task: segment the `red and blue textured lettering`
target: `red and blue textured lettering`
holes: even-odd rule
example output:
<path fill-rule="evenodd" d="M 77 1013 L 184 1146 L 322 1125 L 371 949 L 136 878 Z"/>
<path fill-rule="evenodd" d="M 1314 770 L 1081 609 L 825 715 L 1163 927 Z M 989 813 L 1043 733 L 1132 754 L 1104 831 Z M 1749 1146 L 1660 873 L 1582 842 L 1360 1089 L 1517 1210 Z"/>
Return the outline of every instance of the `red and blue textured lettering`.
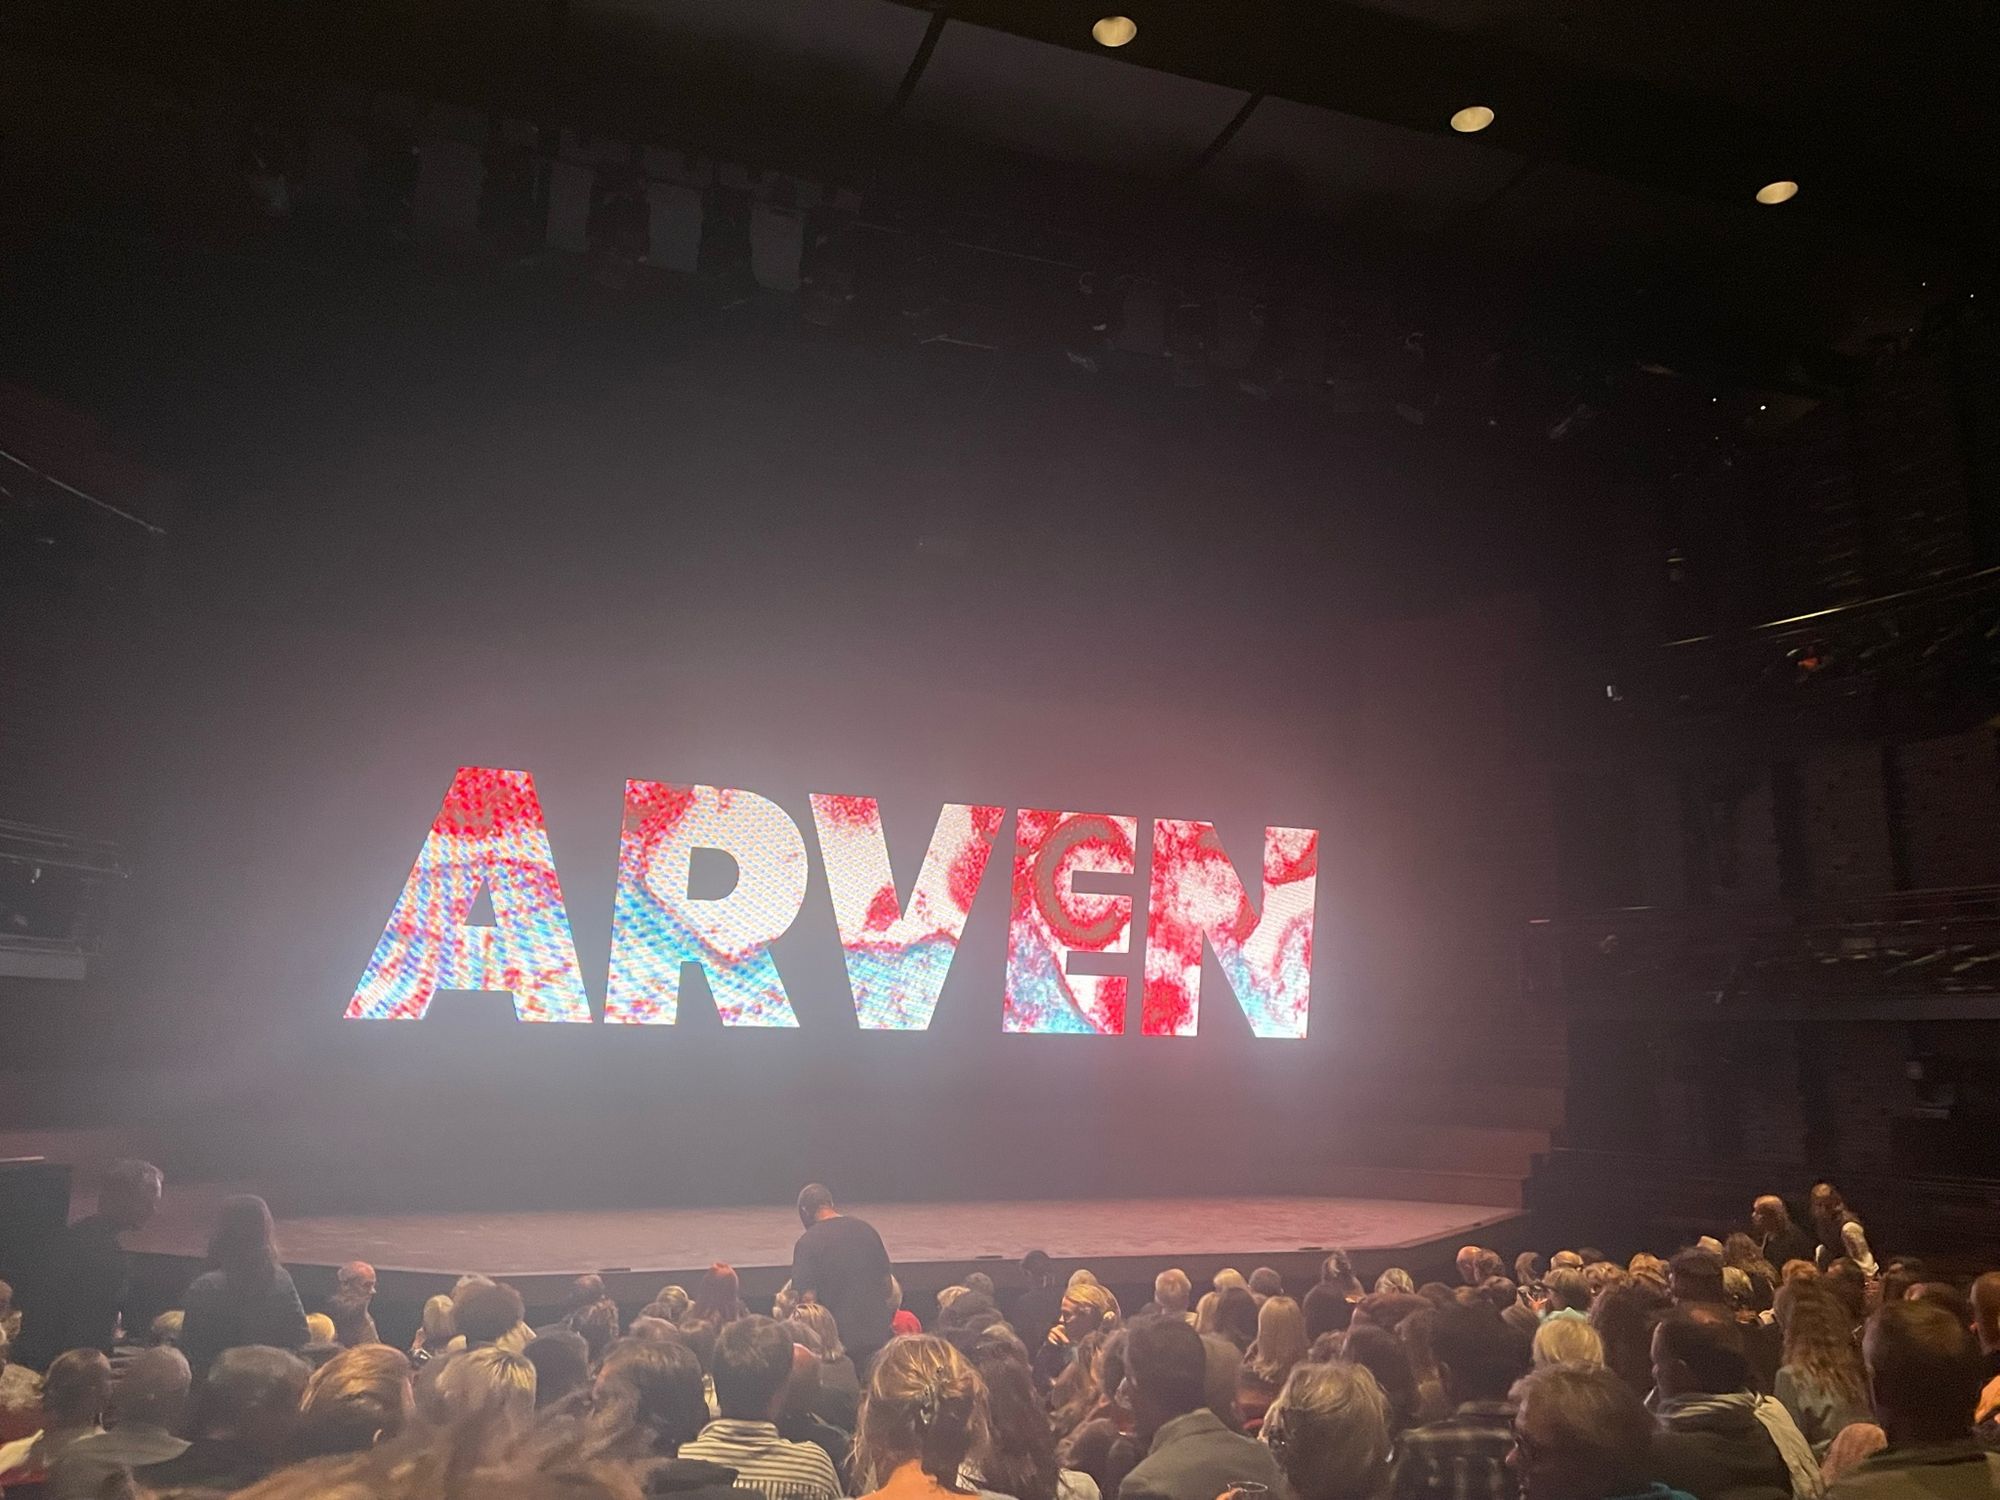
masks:
<path fill-rule="evenodd" d="M 346 1012 L 349 1019 L 422 1019 L 436 991 L 510 991 L 520 1021 L 589 1023 L 591 1017 L 568 917 L 532 775 L 525 772 L 462 766 L 457 772 Z M 467 921 L 481 888 L 489 892 L 495 926 L 470 926 Z"/>
<path fill-rule="evenodd" d="M 1073 881 L 1078 874 L 1133 874 L 1137 823 L 1133 817 L 1023 809 L 1017 813 L 1012 919 L 1010 924 L 1003 1030 L 1018 1033 L 1123 1034 L 1128 982 L 1124 975 L 1070 974 L 1067 965 L 1071 953 L 1122 954 L 1129 951 L 1132 905 L 1129 895 L 1076 891 Z"/>
<path fill-rule="evenodd" d="M 1197 1032 L 1204 940 L 1210 948 L 1258 1038 L 1301 1038 L 1307 1035 L 1319 836 L 1315 830 L 1272 827 L 1264 831 L 1262 914 L 1253 909 L 1242 882 L 1209 822 L 1156 819 L 1154 826 L 1142 1013 L 1143 1033 L 1156 1036 L 1192 1036 Z"/>
<path fill-rule="evenodd" d="M 605 1017 L 611 1023 L 674 1025 L 685 965 L 700 966 L 724 1025 L 750 1027 L 795 1027 L 799 1024 L 771 951 L 771 944 L 788 929 L 804 903 L 808 856 L 800 828 L 782 808 L 765 797 L 739 789 L 633 780 L 627 782 Z M 719 850 L 735 860 L 739 879 L 727 895 L 699 899 L 690 893 L 691 862 L 696 849 Z"/>
<path fill-rule="evenodd" d="M 811 804 L 857 1019 L 863 1030 L 926 1030 L 931 1022 L 1005 811 L 1000 806 L 944 804 L 907 905 L 898 900 L 881 814 L 876 798 L 814 793 Z"/>

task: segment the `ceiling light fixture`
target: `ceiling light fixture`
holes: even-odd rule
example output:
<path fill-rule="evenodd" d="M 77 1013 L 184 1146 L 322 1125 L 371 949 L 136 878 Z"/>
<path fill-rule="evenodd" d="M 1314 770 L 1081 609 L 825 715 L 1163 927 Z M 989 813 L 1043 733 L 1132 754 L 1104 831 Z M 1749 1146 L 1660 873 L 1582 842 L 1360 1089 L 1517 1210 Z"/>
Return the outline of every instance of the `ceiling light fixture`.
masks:
<path fill-rule="evenodd" d="M 1108 48 L 1117 48 L 1129 44 L 1137 35 L 1137 25 L 1132 19 L 1123 15 L 1111 15 L 1100 18 L 1092 27 L 1093 38 L 1100 44 Z"/>
<path fill-rule="evenodd" d="M 1450 117 L 1450 126 L 1459 133 L 1476 133 L 1489 127 L 1495 120 L 1495 110 L 1483 105 L 1475 105 L 1460 109 Z"/>
<path fill-rule="evenodd" d="M 1768 183 L 1756 192 L 1755 197 L 1760 204 L 1773 205 L 1784 203 L 1796 196 L 1799 191 L 1799 185 L 1793 180 L 1779 180 Z"/>

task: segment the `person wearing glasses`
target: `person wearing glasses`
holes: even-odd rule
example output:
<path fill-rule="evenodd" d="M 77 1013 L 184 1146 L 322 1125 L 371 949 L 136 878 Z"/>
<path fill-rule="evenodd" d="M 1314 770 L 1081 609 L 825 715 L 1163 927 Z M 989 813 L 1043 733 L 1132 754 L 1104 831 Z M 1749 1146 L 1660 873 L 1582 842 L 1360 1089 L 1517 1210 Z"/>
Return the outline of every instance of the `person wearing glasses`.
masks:
<path fill-rule="evenodd" d="M 1686 1494 L 1654 1479 L 1654 1421 L 1639 1398 L 1623 1380 L 1605 1367 L 1562 1364 L 1533 1371 L 1514 1387 L 1513 1443 L 1505 1463 L 1518 1484 L 1521 1500 L 1691 1500 Z"/>

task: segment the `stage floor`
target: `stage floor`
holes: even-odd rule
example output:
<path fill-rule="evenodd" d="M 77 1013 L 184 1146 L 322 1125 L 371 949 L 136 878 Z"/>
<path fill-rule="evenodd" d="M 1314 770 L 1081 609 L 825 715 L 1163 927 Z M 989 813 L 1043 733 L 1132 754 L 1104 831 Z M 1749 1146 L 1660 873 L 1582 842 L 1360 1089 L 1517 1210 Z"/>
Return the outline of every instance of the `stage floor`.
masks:
<path fill-rule="evenodd" d="M 1519 1217 L 1518 1212 L 1482 1205 L 1339 1197 L 1212 1197 L 1179 1199 L 986 1201 L 855 1204 L 852 1211 L 875 1225 L 913 1286 L 930 1281 L 919 1268 L 962 1268 L 989 1258 L 1011 1263 L 1029 1248 L 1042 1247 L 1060 1262 L 1097 1264 L 1171 1256 L 1189 1265 L 1260 1264 L 1343 1247 L 1361 1258 L 1434 1245 Z M 287 1263 L 325 1267 L 358 1257 L 384 1270 L 434 1276 L 474 1270 L 522 1279 L 573 1275 L 586 1270 L 685 1273 L 725 1260 L 743 1272 L 746 1288 L 782 1282 L 800 1226 L 789 1206 L 579 1211 L 363 1214 L 282 1219 L 278 1230 Z M 199 1258 L 223 1188 L 191 1185 L 170 1191 L 157 1220 L 127 1242 L 136 1251 L 162 1257 Z"/>

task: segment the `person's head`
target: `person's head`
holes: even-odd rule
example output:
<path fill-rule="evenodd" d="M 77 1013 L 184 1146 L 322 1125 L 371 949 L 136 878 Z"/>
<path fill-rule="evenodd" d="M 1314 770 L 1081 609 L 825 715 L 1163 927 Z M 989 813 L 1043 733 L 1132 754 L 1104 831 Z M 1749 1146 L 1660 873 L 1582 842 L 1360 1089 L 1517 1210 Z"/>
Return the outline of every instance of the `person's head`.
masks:
<path fill-rule="evenodd" d="M 1859 1326 L 1867 1315 L 1867 1279 L 1865 1274 L 1852 1259 L 1839 1257 L 1831 1261 L 1820 1279 L 1838 1296 L 1848 1312 L 1853 1325 Z"/>
<path fill-rule="evenodd" d="M 1545 1283 L 1552 1308 L 1559 1310 L 1587 1311 L 1593 1300 L 1587 1277 L 1581 1268 L 1564 1267 L 1550 1271 Z"/>
<path fill-rule="evenodd" d="M 1416 1295 L 1416 1285 L 1409 1271 L 1400 1267 L 1390 1267 L 1382 1272 L 1375 1281 L 1374 1290 L 1377 1294 L 1392 1293 L 1402 1295 Z"/>
<path fill-rule="evenodd" d="M 2000 1272 L 1987 1272 L 1976 1278 L 1972 1284 L 1970 1295 L 1974 1330 L 1982 1350 L 1990 1353 L 2000 1349 Z"/>
<path fill-rule="evenodd" d="M 1809 1208 L 1814 1219 L 1825 1225 L 1837 1225 L 1846 1211 L 1844 1199 L 1838 1189 L 1830 1182 L 1822 1181 L 1815 1184 L 1810 1191 Z"/>
<path fill-rule="evenodd" d="M 1388 1406 L 1388 1421 L 1393 1435 L 1416 1421 L 1419 1396 L 1413 1367 L 1411 1350 L 1395 1332 L 1370 1324 L 1358 1323 L 1350 1328 L 1341 1350 L 1341 1361 L 1368 1369 L 1382 1391 Z"/>
<path fill-rule="evenodd" d="M 1676 1304 L 1725 1304 L 1727 1299 L 1723 1278 L 1723 1262 L 1720 1254 L 1695 1245 L 1678 1252 L 1669 1264 L 1669 1290 Z"/>
<path fill-rule="evenodd" d="M 595 1273 L 584 1273 L 573 1278 L 563 1298 L 564 1313 L 571 1313 L 608 1298 L 608 1293 L 602 1275 Z"/>
<path fill-rule="evenodd" d="M 410 1365 L 398 1350 L 379 1344 L 366 1344 L 344 1350 L 310 1375 L 301 1398 L 299 1420 L 289 1452 L 295 1460 L 361 1451 L 397 1436 L 406 1426 L 413 1409 Z"/>
<path fill-rule="evenodd" d="M 1131 1383 L 1131 1408 L 1142 1439 L 1148 1441 L 1163 1423 L 1206 1405 L 1207 1358 L 1200 1335 L 1179 1318 L 1148 1318 L 1138 1320 L 1128 1329 L 1125 1350 L 1126 1375 Z M 1248 1300 L 1247 1289 L 1237 1288 Z"/>
<path fill-rule="evenodd" d="M 546 1408 L 589 1385 L 592 1359 L 590 1347 L 582 1335 L 570 1329 L 558 1328 L 536 1336 L 522 1350 L 523 1355 L 536 1370 L 536 1409 Z"/>
<path fill-rule="evenodd" d="M 446 1359 L 434 1378 L 433 1391 L 441 1412 L 450 1420 L 483 1420 L 495 1423 L 500 1430 L 519 1433 L 531 1425 L 536 1405 L 537 1369 L 525 1357 L 491 1345 L 467 1349 Z"/>
<path fill-rule="evenodd" d="M 243 1346 L 225 1350 L 214 1360 L 197 1396 L 189 1430 L 194 1436 L 232 1440 L 275 1462 L 286 1453 L 297 1425 L 301 1399 L 312 1368 L 295 1354 L 265 1346 Z"/>
<path fill-rule="evenodd" d="M 1119 1309 L 1116 1300 L 1106 1288 L 1094 1282 L 1072 1284 L 1063 1295 L 1060 1306 L 1060 1323 L 1072 1345 L 1095 1331 L 1113 1329 L 1118 1325 Z"/>
<path fill-rule="evenodd" d="M 110 1393 L 111 1425 L 142 1425 L 167 1428 L 176 1427 L 184 1415 L 192 1383 L 188 1362 L 178 1351 L 170 1347 L 153 1347 L 140 1350 L 128 1359 Z"/>
<path fill-rule="evenodd" d="M 345 1348 L 352 1348 L 365 1343 L 373 1342 L 369 1298 L 358 1291 L 342 1290 L 327 1303 L 327 1315 L 332 1325 L 332 1340 Z"/>
<path fill-rule="evenodd" d="M 1514 1447 L 1506 1459 L 1518 1482 L 1522 1500 L 1601 1500 L 1604 1496 L 1630 1495 L 1650 1488 L 1654 1421 L 1636 1393 L 1606 1367 L 1559 1365 L 1532 1372 L 1515 1386 Z"/>
<path fill-rule="evenodd" d="M 322 1344 L 334 1344 L 336 1340 L 336 1328 L 331 1315 L 323 1313 L 311 1313 L 306 1315 L 306 1324 L 308 1336 L 308 1343 L 317 1345 Z"/>
<path fill-rule="evenodd" d="M 1722 1242 L 1721 1253 L 1726 1267 L 1741 1267 L 1747 1269 L 1752 1265 L 1762 1260 L 1761 1251 L 1755 1239 L 1741 1231 L 1734 1231 Z"/>
<path fill-rule="evenodd" d="M 1212 1290 L 1203 1294 L 1196 1302 L 1194 1308 L 1195 1317 L 1194 1326 L 1197 1332 L 1205 1336 L 1216 1333 L 1216 1312 L 1220 1299 L 1220 1294 Z"/>
<path fill-rule="evenodd" d="M 1537 1369 L 1567 1363 L 1590 1365 L 1604 1365 L 1604 1345 L 1601 1336 L 1586 1320 L 1577 1318 L 1552 1318 L 1540 1324 L 1532 1339 L 1532 1365 Z"/>
<path fill-rule="evenodd" d="M 76 1349 L 60 1354 L 50 1365 L 43 1379 L 42 1404 L 44 1420 L 49 1429 L 59 1429 L 90 1426 L 99 1422 L 108 1407 L 111 1389 L 111 1370 L 109 1361 L 101 1351 L 94 1349 Z"/>
<path fill-rule="evenodd" d="M 1222 1289 L 1217 1295 L 1214 1323 L 1215 1331 L 1235 1343 L 1240 1351 L 1247 1350 L 1256 1337 L 1258 1309 L 1256 1300 L 1246 1286 L 1231 1286 Z"/>
<path fill-rule="evenodd" d="M 627 1326 L 625 1333 L 627 1339 L 649 1342 L 674 1342 L 693 1350 L 693 1341 L 678 1326 L 661 1317 L 642 1314 Z"/>
<path fill-rule="evenodd" d="M 1494 1276 L 1488 1278 L 1479 1285 L 1478 1293 L 1495 1306 L 1496 1310 L 1504 1311 L 1518 1302 L 1518 1289 L 1512 1280 L 1504 1276 Z M 1594 1281 L 1589 1285 L 1592 1296 L 1596 1295 L 1597 1287 Z M 1585 1273 L 1588 1280 L 1596 1267 L 1592 1267 Z M 1614 1270 L 1614 1276 L 1623 1274 Z"/>
<path fill-rule="evenodd" d="M 985 1387 L 975 1369 L 957 1349 L 940 1338 L 921 1335 L 894 1340 L 875 1359 L 859 1411 L 854 1451 L 857 1482 L 875 1489 L 905 1465 L 914 1463 L 936 1483 L 951 1489 L 968 1458 L 985 1449 L 989 1419 Z M 1191 1340 L 1193 1331 L 1178 1323 Z"/>
<path fill-rule="evenodd" d="M 1022 1256 L 1020 1267 L 1024 1278 L 1030 1287 L 1045 1287 L 1053 1284 L 1055 1273 L 1053 1262 L 1045 1250 L 1031 1249 Z"/>
<path fill-rule="evenodd" d="M 184 1326 L 184 1310 L 173 1309 L 161 1313 L 154 1318 L 149 1329 L 150 1340 L 154 1345 L 178 1346 Z"/>
<path fill-rule="evenodd" d="M 1260 1378 L 1271 1380 L 1279 1379 L 1306 1356 L 1308 1345 L 1304 1315 L 1298 1303 L 1290 1297 L 1273 1294 L 1258 1309 L 1257 1330 L 1253 1360 Z"/>
<path fill-rule="evenodd" d="M 811 1330 L 816 1337 L 819 1356 L 824 1362 L 833 1363 L 845 1357 L 846 1352 L 840 1336 L 837 1321 L 829 1309 L 815 1302 L 800 1304 L 792 1313 L 792 1320 Z"/>
<path fill-rule="evenodd" d="M 142 1228 L 151 1220 L 158 1208 L 163 1192 L 163 1175 L 158 1167 L 141 1160 L 123 1159 L 110 1163 L 99 1176 L 98 1184 L 97 1213 L 122 1231 Z"/>
<path fill-rule="evenodd" d="M 1468 1244 L 1461 1247 L 1456 1254 L 1455 1262 L 1460 1281 L 1467 1285 L 1476 1285 L 1484 1274 L 1481 1268 L 1482 1258 L 1487 1252 L 1477 1245 Z"/>
<path fill-rule="evenodd" d="M 1630 1258 L 1627 1267 L 1628 1274 L 1635 1277 L 1646 1276 L 1656 1280 L 1663 1289 L 1667 1285 L 1670 1267 L 1666 1260 L 1649 1252 L 1640 1251 Z"/>
<path fill-rule="evenodd" d="M 783 1403 L 784 1391 L 792 1375 L 793 1339 L 776 1321 L 752 1314 L 732 1322 L 721 1330 L 715 1342 L 711 1371 L 721 1416 L 739 1420 L 774 1420 Z"/>
<path fill-rule="evenodd" d="M 1027 1351 L 1018 1340 L 1000 1328 L 976 1334 L 959 1334 L 952 1341 L 968 1357 L 986 1388 L 991 1441 L 987 1452 L 980 1460 L 981 1488 L 1023 1500 L 1055 1500 L 1060 1470 L 1052 1427 L 1034 1388 Z"/>
<path fill-rule="evenodd" d="M 1249 1279 L 1249 1291 L 1260 1300 L 1281 1295 L 1284 1289 L 1282 1277 L 1273 1267 L 1264 1266 L 1254 1269 Z"/>
<path fill-rule="evenodd" d="M 973 1272 L 966 1277 L 967 1289 L 991 1299 L 997 1298 L 997 1288 L 991 1276 L 984 1272 Z"/>
<path fill-rule="evenodd" d="M 1528 1342 L 1489 1304 L 1469 1300 L 1437 1308 L 1432 1347 L 1447 1397 L 1455 1404 L 1478 1400 L 1504 1400 L 1512 1384 L 1528 1369 L 1530 1361 Z"/>
<path fill-rule="evenodd" d="M 617 1339 L 621 1330 L 620 1318 L 616 1304 L 608 1298 L 599 1298 L 572 1312 L 568 1319 L 569 1326 L 584 1339 L 592 1362 L 602 1358 L 604 1354 Z"/>
<path fill-rule="evenodd" d="M 1654 1387 L 1662 1399 L 1686 1396 L 1731 1394 L 1749 1387 L 1751 1374 L 1739 1326 L 1727 1310 L 1707 1304 L 1678 1306 L 1663 1318 L 1653 1333 L 1652 1356 Z"/>
<path fill-rule="evenodd" d="M 1334 1249 L 1328 1253 L 1321 1265 L 1319 1276 L 1320 1282 L 1350 1296 L 1358 1296 L 1363 1288 L 1354 1270 L 1351 1258 L 1344 1249 Z"/>
<path fill-rule="evenodd" d="M 1785 1229 L 1791 1223 L 1788 1209 L 1782 1198 L 1768 1194 L 1757 1197 L 1753 1202 L 1751 1210 L 1751 1225 L 1757 1233 L 1767 1235 Z"/>
<path fill-rule="evenodd" d="M 467 1286 L 454 1300 L 453 1319 L 458 1333 L 463 1335 L 469 1349 L 493 1344 L 523 1321 L 524 1307 L 520 1294 L 509 1285 L 490 1281 L 480 1281 Z"/>
<path fill-rule="evenodd" d="M 1954 1283 L 1934 1280 L 1928 1280 L 1912 1285 L 1905 1294 L 1907 1300 L 1926 1301 L 1941 1307 L 1963 1325 L 1972 1327 L 1973 1313 L 1967 1294 Z"/>
<path fill-rule="evenodd" d="M 1517 1255 L 1514 1262 L 1514 1279 L 1518 1285 L 1527 1286 L 1540 1282 L 1546 1274 L 1547 1267 L 1538 1252 L 1527 1250 Z"/>
<path fill-rule="evenodd" d="M 698 1286 L 688 1314 L 690 1320 L 708 1321 L 719 1325 L 730 1323 L 744 1316 L 747 1311 L 740 1296 L 740 1279 L 734 1268 L 726 1263 L 715 1261 L 704 1274 Z"/>
<path fill-rule="evenodd" d="M 434 1352 L 441 1350 L 456 1334 L 453 1298 L 447 1294 L 436 1294 L 427 1299 L 423 1307 L 421 1322 L 424 1346 Z"/>
<path fill-rule="evenodd" d="M 1671 1304 L 1663 1284 L 1656 1284 L 1650 1277 L 1636 1276 L 1624 1284 L 1608 1287 L 1591 1308 L 1588 1320 L 1601 1337 L 1604 1363 L 1641 1396 L 1652 1388 L 1651 1345 L 1653 1327 Z"/>
<path fill-rule="evenodd" d="M 1779 1292 L 1773 1312 L 1783 1335 L 1782 1362 L 1823 1389 L 1858 1405 L 1865 1399 L 1865 1376 L 1852 1335 L 1852 1324 L 1839 1298 L 1818 1279 L 1788 1283 Z"/>
<path fill-rule="evenodd" d="M 677 1342 L 658 1342 L 628 1339 L 613 1346 L 599 1370 L 593 1389 L 592 1426 L 601 1442 L 615 1440 L 630 1444 L 635 1452 L 669 1457 L 700 1431 L 708 1417 L 701 1366 L 692 1351 Z"/>
<path fill-rule="evenodd" d="M 1184 1271 L 1178 1268 L 1171 1268 L 1157 1274 L 1154 1283 L 1154 1300 L 1162 1312 L 1183 1313 L 1187 1311 L 1192 1290 L 1191 1280 Z"/>
<path fill-rule="evenodd" d="M 1891 1445 L 1959 1440 L 1969 1432 L 1984 1376 L 1978 1348 L 1969 1330 L 1942 1307 L 1923 1301 L 1908 1300 L 1883 1306 L 1868 1323 L 1862 1346 L 1872 1404 Z"/>
<path fill-rule="evenodd" d="M 828 1188 L 818 1183 L 811 1183 L 801 1190 L 797 1202 L 797 1209 L 802 1224 L 808 1228 L 825 1218 L 834 1216 L 836 1212 L 833 1196 Z"/>
<path fill-rule="evenodd" d="M 233 1195 L 222 1202 L 208 1248 L 209 1263 L 232 1282 L 260 1285 L 272 1280 L 280 1260 L 272 1217 L 264 1200 L 254 1194 Z"/>
<path fill-rule="evenodd" d="M 365 1261 L 353 1260 L 342 1265 L 336 1273 L 337 1286 L 341 1292 L 354 1294 L 363 1299 L 364 1303 L 375 1295 L 377 1288 L 377 1275 L 374 1267 Z"/>
<path fill-rule="evenodd" d="M 1362 1500 L 1383 1490 L 1390 1450 L 1388 1399 L 1369 1370 L 1349 1363 L 1298 1365 L 1266 1413 L 1261 1433 L 1285 1473 L 1297 1500 Z"/>
<path fill-rule="evenodd" d="M 1217 1271 L 1212 1279 L 1212 1289 L 1220 1293 L 1231 1287 L 1247 1289 L 1247 1281 L 1239 1270 L 1232 1267 L 1226 1267 Z"/>
<path fill-rule="evenodd" d="M 648 1315 L 660 1317 L 669 1322 L 678 1324 L 689 1310 L 692 1300 L 690 1294 L 678 1284 L 669 1284 L 661 1288 L 647 1310 Z"/>

